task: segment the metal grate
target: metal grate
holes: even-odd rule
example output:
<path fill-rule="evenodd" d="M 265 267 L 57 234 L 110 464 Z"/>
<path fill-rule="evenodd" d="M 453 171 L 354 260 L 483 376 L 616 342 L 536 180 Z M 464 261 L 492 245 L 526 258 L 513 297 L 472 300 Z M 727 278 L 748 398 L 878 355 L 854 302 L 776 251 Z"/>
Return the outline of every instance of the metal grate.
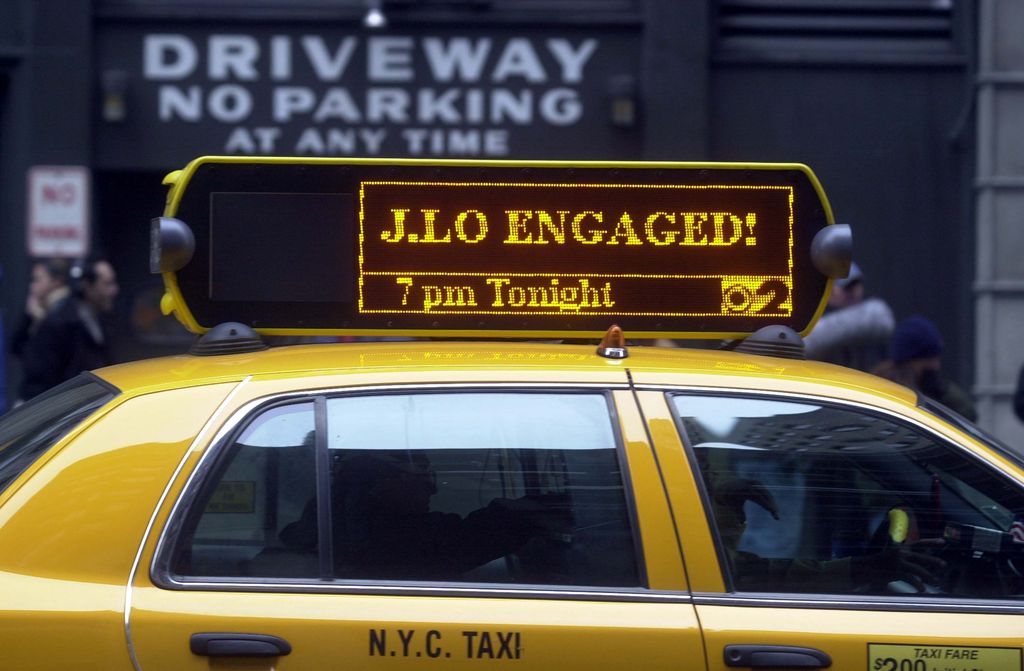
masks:
<path fill-rule="evenodd" d="M 957 54 L 956 23 L 957 6 L 954 0 L 718 0 L 716 14 L 716 51 L 719 56 L 760 56 L 769 58 L 787 55 L 803 59 L 826 56 L 845 56 L 866 59 L 883 55 L 904 55 L 947 56 Z"/>

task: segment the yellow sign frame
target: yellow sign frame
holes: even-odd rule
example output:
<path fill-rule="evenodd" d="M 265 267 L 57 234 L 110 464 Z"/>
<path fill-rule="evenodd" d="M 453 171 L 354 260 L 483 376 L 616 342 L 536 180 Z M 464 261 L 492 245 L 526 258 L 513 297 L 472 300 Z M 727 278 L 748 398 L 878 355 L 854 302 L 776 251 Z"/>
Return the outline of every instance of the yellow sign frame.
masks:
<path fill-rule="evenodd" d="M 827 226 L 835 223 L 833 213 L 821 184 L 808 166 L 797 163 L 720 163 L 698 162 L 540 161 L 460 160 L 275 157 L 205 156 L 193 160 L 182 169 L 171 172 L 162 181 L 169 188 L 163 216 L 174 218 L 191 178 L 201 166 L 211 163 L 230 164 L 378 166 L 382 167 L 403 166 L 426 168 L 463 167 L 587 169 L 591 168 L 620 170 L 624 172 L 637 169 L 654 170 L 684 170 L 797 171 L 805 175 L 817 196 L 824 211 Z M 402 329 L 402 335 L 421 337 L 488 337 L 549 338 L 566 337 L 567 329 L 529 329 L 510 331 L 490 329 Z M 213 327 L 200 325 L 185 300 L 174 272 L 162 272 L 166 291 L 161 300 L 161 310 L 166 315 L 173 315 L 191 332 L 201 334 Z M 265 335 L 297 336 L 338 335 L 370 336 L 395 333 L 394 329 L 383 329 L 291 328 L 268 327 L 255 329 Z M 749 331 L 650 331 L 630 330 L 629 337 L 646 338 L 665 337 L 707 339 L 744 337 Z M 800 335 L 807 335 L 824 311 L 833 284 L 830 277 L 812 317 Z M 600 338 L 604 330 L 572 330 L 572 337 Z M 608 312 L 609 326 L 619 313 Z M 792 252 L 790 248 L 789 268 L 793 265 Z M 360 245 L 360 266 L 362 261 L 362 250 Z"/>

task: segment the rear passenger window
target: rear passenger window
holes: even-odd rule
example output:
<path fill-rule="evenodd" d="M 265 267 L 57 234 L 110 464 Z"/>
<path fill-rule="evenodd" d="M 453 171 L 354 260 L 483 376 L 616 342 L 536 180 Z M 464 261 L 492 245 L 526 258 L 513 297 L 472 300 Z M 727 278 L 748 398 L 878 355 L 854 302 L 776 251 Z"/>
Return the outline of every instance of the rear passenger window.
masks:
<path fill-rule="evenodd" d="M 180 575 L 237 577 L 250 576 L 316 578 L 319 574 L 315 537 L 304 540 L 302 544 L 288 543 L 288 525 L 301 515 L 305 505 L 315 497 L 314 403 L 305 402 L 273 407 L 262 412 L 242 431 L 231 445 L 215 477 L 205 486 L 193 508 L 178 546 L 172 570 Z"/>
<path fill-rule="evenodd" d="M 271 577 L 320 577 L 327 580 L 382 581 L 431 581 L 586 586 L 639 586 L 641 582 L 623 472 L 608 400 L 603 394 L 465 392 L 331 397 L 322 402 L 324 434 L 313 433 L 316 417 L 311 404 L 303 405 L 304 421 L 289 427 L 290 437 L 271 431 L 273 417 L 262 418 L 237 440 L 232 457 L 215 486 L 196 525 L 191 564 L 180 563 L 178 574 Z M 260 503 L 232 513 L 210 504 L 230 500 L 229 490 L 247 496 L 251 489 Z M 195 560 L 200 540 L 224 555 L 221 562 L 208 557 L 202 565 Z M 233 542 L 254 541 L 244 554 L 230 552 Z M 228 526 L 230 521 L 241 522 L 245 514 L 252 518 L 243 525 Z M 268 450 L 280 461 L 270 469 Z M 285 458 L 297 462 L 285 468 Z"/>

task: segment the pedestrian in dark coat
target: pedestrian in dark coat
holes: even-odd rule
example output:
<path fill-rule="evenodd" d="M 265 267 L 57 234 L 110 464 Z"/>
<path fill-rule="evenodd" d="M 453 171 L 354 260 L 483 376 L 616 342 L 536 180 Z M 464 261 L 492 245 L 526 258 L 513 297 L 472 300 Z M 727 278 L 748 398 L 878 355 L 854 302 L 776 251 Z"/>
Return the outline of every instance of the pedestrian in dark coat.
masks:
<path fill-rule="evenodd" d="M 106 260 L 91 260 L 71 268 L 72 280 L 77 283 L 75 291 L 52 308 L 42 321 L 24 349 L 23 362 L 24 374 L 20 392 L 20 399 L 28 400 L 52 387 L 85 371 L 112 364 L 109 347 L 109 335 L 102 318 L 112 310 L 119 289 L 113 267 Z"/>
<path fill-rule="evenodd" d="M 943 341 L 936 326 L 923 316 L 915 315 L 899 323 L 894 331 L 891 346 L 891 358 L 878 367 L 877 374 L 912 388 L 950 408 L 971 421 L 977 421 L 977 413 L 972 399 L 967 393 L 941 372 L 941 356 L 943 349 Z"/>
<path fill-rule="evenodd" d="M 38 259 L 32 263 L 31 279 L 23 313 L 12 334 L 10 344 L 10 351 L 17 359 L 22 357 L 29 341 L 34 335 L 47 313 L 71 293 L 68 283 L 69 262 L 63 259 Z"/>

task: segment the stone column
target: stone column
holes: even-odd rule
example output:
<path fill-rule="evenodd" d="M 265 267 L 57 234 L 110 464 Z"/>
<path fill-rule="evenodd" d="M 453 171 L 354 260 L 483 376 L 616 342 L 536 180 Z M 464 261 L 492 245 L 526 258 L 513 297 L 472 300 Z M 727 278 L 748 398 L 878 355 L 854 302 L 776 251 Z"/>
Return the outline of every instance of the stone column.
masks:
<path fill-rule="evenodd" d="M 1024 425 L 1012 412 L 1012 395 L 1024 358 L 1024 39 L 1024 3 L 1017 0 L 979 0 L 979 18 L 977 106 L 976 229 L 977 233 L 976 294 L 976 392 L 981 424 L 1024 454 Z"/>

